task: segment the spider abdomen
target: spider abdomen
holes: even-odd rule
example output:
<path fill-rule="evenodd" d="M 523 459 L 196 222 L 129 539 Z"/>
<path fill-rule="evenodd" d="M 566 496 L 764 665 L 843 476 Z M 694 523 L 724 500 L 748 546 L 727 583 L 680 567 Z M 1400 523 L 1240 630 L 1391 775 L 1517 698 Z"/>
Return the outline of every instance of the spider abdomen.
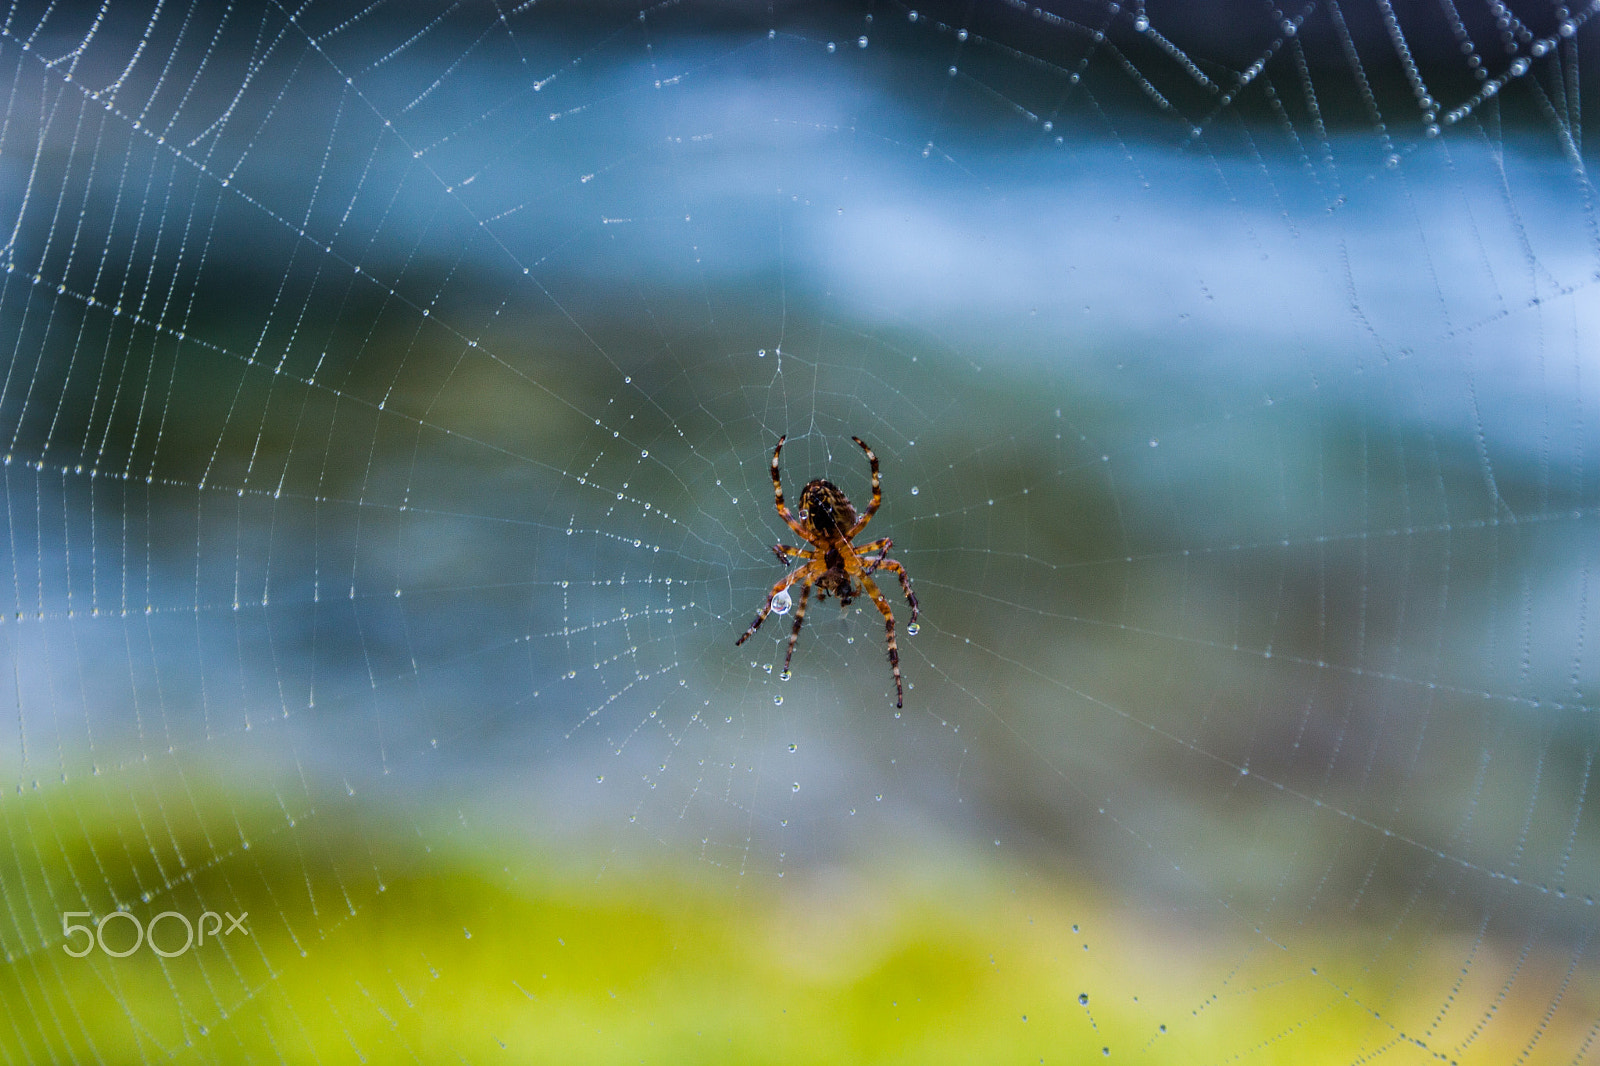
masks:
<path fill-rule="evenodd" d="M 808 483 L 803 490 L 800 499 L 800 517 L 807 527 L 821 535 L 828 536 L 837 535 L 854 527 L 857 520 L 857 513 L 847 496 L 828 480 L 816 479 Z"/>

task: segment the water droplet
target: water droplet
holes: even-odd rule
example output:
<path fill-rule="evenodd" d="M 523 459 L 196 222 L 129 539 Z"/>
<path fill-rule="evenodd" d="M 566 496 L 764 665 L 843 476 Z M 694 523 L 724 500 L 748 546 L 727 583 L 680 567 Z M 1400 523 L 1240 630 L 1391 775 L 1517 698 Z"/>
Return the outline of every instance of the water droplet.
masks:
<path fill-rule="evenodd" d="M 1576 25 L 1572 20 L 1562 21 L 1559 27 L 1559 32 L 1562 37 L 1572 37 L 1576 31 Z"/>
<path fill-rule="evenodd" d="M 791 787 L 791 791 L 797 793 L 800 789 L 800 785 L 798 782 L 794 782 Z"/>
<path fill-rule="evenodd" d="M 772 604 L 772 611 L 780 616 L 788 613 L 792 606 L 792 598 L 785 588 L 785 590 L 781 590 L 773 597 Z"/>
<path fill-rule="evenodd" d="M 826 47 L 826 51 L 830 54 L 836 52 L 836 46 L 834 42 L 829 42 Z"/>
<path fill-rule="evenodd" d="M 918 486 L 912 486 L 910 489 L 910 494 L 914 496 L 918 495 L 920 490 Z"/>
<path fill-rule="evenodd" d="M 1136 18 L 1133 25 L 1136 32 L 1145 33 L 1149 28 L 1149 22 L 1147 18 L 1141 16 Z"/>
<path fill-rule="evenodd" d="M 1529 68 L 1529 61 L 1525 58 L 1518 58 L 1510 65 L 1509 72 L 1512 77 L 1519 77 L 1526 73 Z"/>
<path fill-rule="evenodd" d="M 1089 1001 L 1089 997 L 1087 993 L 1080 993 L 1078 997 L 1078 1001 L 1080 1005 L 1087 1006 Z"/>
<path fill-rule="evenodd" d="M 1151 438 L 1148 443 L 1150 448 L 1155 448 L 1159 446 L 1159 440 L 1156 438 Z"/>
<path fill-rule="evenodd" d="M 863 35 L 859 37 L 857 43 L 859 48 L 864 49 L 868 47 L 869 42 L 867 37 Z"/>
<path fill-rule="evenodd" d="M 788 750 L 792 753 L 797 752 L 797 744 L 791 742 L 788 746 Z"/>
<path fill-rule="evenodd" d="M 775 705 L 781 705 L 783 702 L 783 697 L 781 694 L 773 696 L 773 701 Z"/>
<path fill-rule="evenodd" d="M 920 631 L 920 624 L 913 622 L 907 626 L 907 634 L 913 636 L 917 635 Z"/>
<path fill-rule="evenodd" d="M 792 674 L 789 670 L 785 670 L 780 673 L 779 677 L 781 681 L 786 681 L 791 680 Z"/>

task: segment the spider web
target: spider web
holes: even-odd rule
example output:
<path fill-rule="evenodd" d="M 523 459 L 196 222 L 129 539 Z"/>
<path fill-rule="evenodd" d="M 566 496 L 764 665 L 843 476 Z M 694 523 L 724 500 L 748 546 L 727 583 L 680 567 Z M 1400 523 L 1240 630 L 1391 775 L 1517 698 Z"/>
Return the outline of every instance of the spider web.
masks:
<path fill-rule="evenodd" d="M 1158 1061 L 1589 1061 L 1597 1054 L 1594 596 L 1600 537 L 1595 428 L 1600 247 L 1584 115 L 1599 6 L 1488 3 L 749 5 L 117 3 L 11 5 L 0 28 L 4 542 L 5 782 L 0 1048 L 7 1061 L 342 1056 L 427 1031 L 438 1004 L 380 988 L 255 1019 L 317 956 L 380 938 L 381 894 L 486 826 L 604 884 L 637 867 L 687 869 L 732 893 L 911 865 L 982 870 L 1021 891 L 1061 885 L 1088 918 L 1067 937 L 1081 1001 L 1016 1005 L 1091 1051 Z M 780 433 L 788 494 L 817 476 L 866 501 L 861 435 L 882 459 L 884 501 L 868 537 L 891 537 L 923 603 L 916 636 L 892 581 L 907 699 L 897 712 L 877 611 L 813 601 L 788 680 L 779 676 L 791 614 L 733 647 L 779 571 L 767 457 Z M 62 956 L 61 913 L 219 909 L 250 908 L 255 938 L 142 968 Z M 486 1027 L 450 1050 L 476 1062 L 514 1039 Z M 339 825 L 406 828 L 402 853 Z M 260 858 L 264 841 L 295 857 L 287 874 Z"/>

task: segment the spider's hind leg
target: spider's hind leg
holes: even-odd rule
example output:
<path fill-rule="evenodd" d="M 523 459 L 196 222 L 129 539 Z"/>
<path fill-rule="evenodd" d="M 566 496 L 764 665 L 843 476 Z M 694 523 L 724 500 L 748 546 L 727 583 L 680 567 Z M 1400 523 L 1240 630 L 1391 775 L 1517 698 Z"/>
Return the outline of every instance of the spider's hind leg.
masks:
<path fill-rule="evenodd" d="M 864 452 L 869 461 L 871 472 L 871 483 L 872 495 L 866 510 L 846 533 L 846 539 L 852 539 L 863 530 L 879 508 L 882 499 L 881 482 L 878 459 L 874 452 L 859 436 L 851 438 Z"/>

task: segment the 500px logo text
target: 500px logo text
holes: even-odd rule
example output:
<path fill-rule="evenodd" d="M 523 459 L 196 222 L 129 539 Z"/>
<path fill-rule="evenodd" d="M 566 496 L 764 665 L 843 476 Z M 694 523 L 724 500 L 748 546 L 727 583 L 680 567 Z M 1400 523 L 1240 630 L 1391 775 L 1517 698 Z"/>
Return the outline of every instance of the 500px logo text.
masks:
<path fill-rule="evenodd" d="M 72 957 L 84 957 L 98 947 L 104 954 L 119 958 L 129 956 L 145 944 L 160 957 L 169 958 L 183 955 L 193 947 L 204 945 L 208 935 L 214 940 L 237 932 L 249 935 L 244 925 L 248 912 L 235 916 L 227 912 L 222 915 L 209 910 L 202 913 L 197 922 L 191 922 L 187 916 L 177 911 L 164 911 L 150 918 L 147 924 L 128 911 L 116 910 L 103 915 L 93 926 L 73 922 L 72 918 L 92 918 L 92 912 L 64 912 L 62 916 L 64 942 L 63 950 Z M 107 923 L 116 918 L 124 919 L 132 925 L 134 936 L 131 946 L 120 949 L 107 945 L 105 934 Z M 181 945 L 173 946 L 178 933 L 168 931 L 175 922 L 184 929 Z M 158 945 L 156 938 L 157 927 L 166 920 L 167 924 L 161 935 L 167 946 Z M 76 949 L 71 938 L 80 931 L 87 939 Z M 228 922 L 224 928 L 224 915 Z"/>

